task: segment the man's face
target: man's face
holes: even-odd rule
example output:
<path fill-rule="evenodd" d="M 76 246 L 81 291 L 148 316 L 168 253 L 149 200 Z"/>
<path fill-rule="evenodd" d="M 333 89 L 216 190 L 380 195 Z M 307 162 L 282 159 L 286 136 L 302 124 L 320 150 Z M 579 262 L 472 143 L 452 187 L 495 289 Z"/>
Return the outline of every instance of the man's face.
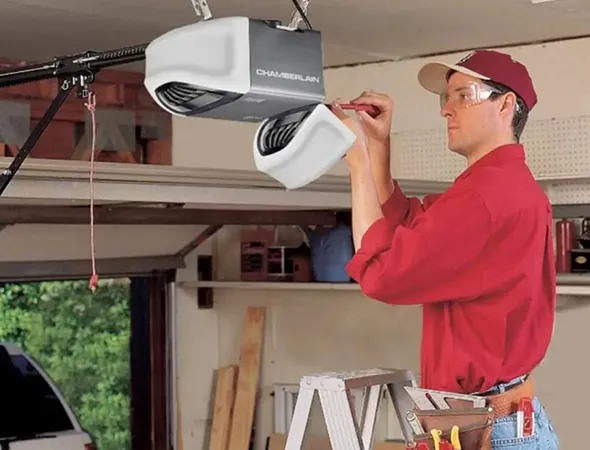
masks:
<path fill-rule="evenodd" d="M 506 105 L 502 98 L 495 101 L 488 100 L 493 90 L 476 78 L 457 72 L 448 79 L 446 93 L 441 98 L 441 115 L 447 119 L 448 145 L 450 150 L 468 157 L 487 143 L 498 139 L 498 134 L 506 134 L 506 126 L 510 126 L 511 119 L 506 114 Z"/>

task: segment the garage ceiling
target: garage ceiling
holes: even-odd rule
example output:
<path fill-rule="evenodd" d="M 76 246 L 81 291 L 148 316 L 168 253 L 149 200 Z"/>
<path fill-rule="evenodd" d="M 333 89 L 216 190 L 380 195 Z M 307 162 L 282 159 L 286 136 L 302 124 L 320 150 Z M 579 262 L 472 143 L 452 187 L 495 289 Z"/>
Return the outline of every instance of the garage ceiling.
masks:
<path fill-rule="evenodd" d="M 326 66 L 333 66 L 465 50 L 477 47 L 503 46 L 587 35 L 590 29 L 590 3 L 586 0 L 556 0 L 552 1 L 526 0 L 311 0 L 308 13 L 314 27 L 324 34 Z M 147 42 L 170 29 L 196 21 L 190 0 L 3 0 L 0 18 L 0 56 L 31 61 L 40 61 L 63 55 L 92 49 L 104 50 Z M 293 7 L 291 0 L 208 0 L 214 17 L 237 15 L 264 18 L 279 18 L 288 24 Z"/>

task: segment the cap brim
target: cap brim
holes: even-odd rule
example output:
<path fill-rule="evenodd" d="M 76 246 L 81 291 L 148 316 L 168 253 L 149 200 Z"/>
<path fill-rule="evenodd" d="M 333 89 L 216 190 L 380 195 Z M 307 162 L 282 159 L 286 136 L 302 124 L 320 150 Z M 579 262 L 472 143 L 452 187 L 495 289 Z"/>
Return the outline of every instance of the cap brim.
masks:
<path fill-rule="evenodd" d="M 418 82 L 427 90 L 436 94 L 441 94 L 445 91 L 447 82 L 447 73 L 451 70 L 457 71 L 472 77 L 484 80 L 489 80 L 490 78 L 473 71 L 464 67 L 457 65 L 438 62 L 431 62 L 433 63 L 428 63 L 422 67 L 418 74 Z"/>

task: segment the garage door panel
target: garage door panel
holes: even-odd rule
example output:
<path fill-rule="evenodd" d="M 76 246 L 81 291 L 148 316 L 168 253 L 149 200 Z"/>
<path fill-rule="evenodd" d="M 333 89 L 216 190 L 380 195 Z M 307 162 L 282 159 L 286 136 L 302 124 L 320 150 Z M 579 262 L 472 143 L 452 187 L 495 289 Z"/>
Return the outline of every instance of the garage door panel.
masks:
<path fill-rule="evenodd" d="M 27 261 L 42 260 L 46 261 L 88 259 L 91 257 L 90 246 L 90 225 L 46 225 L 24 224 L 5 227 L 0 234 L 0 244 L 3 250 L 0 254 L 0 261 Z M 173 255 L 206 228 L 201 226 L 104 225 L 95 225 L 95 244 L 96 258 L 128 258 L 158 255 Z"/>

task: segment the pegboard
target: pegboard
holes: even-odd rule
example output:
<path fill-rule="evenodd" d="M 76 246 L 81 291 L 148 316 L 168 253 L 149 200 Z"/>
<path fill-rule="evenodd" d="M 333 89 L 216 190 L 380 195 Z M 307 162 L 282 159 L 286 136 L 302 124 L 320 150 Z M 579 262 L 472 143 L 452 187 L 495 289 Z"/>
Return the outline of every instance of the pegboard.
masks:
<path fill-rule="evenodd" d="M 570 177 L 590 177 L 590 116 L 574 117 L 529 121 L 522 137 L 522 142 L 525 147 L 527 162 L 536 177 L 556 179 Z M 434 181 L 453 181 L 465 168 L 464 158 L 448 150 L 446 128 L 444 126 L 434 129 L 399 132 L 392 135 L 392 161 L 394 176 L 401 178 Z M 565 186 L 555 186 L 554 193 L 560 199 L 570 194 L 583 197 L 587 201 L 589 187 L 576 183 Z"/>
<path fill-rule="evenodd" d="M 557 178 L 565 176 L 590 176 L 590 116 L 582 116 L 581 117 L 561 118 L 533 121 L 529 122 L 522 137 L 522 142 L 526 149 L 527 163 L 536 177 L 548 177 Z"/>
<path fill-rule="evenodd" d="M 452 181 L 466 168 L 464 159 L 448 150 L 446 128 L 423 130 L 394 133 L 392 137 L 392 162 L 394 175 L 399 178 L 406 179 L 416 179 L 432 181 Z"/>

